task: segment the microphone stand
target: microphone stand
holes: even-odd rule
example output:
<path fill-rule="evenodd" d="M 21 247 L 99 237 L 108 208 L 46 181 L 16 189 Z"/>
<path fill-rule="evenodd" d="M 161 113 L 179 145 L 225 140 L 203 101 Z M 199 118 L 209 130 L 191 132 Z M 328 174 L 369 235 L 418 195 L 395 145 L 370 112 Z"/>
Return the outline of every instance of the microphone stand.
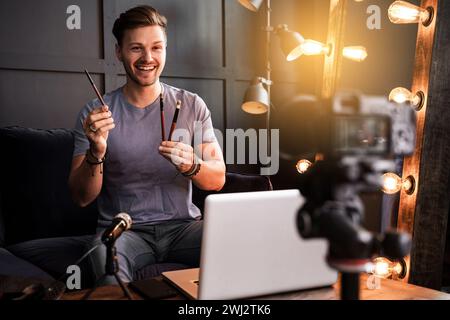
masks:
<path fill-rule="evenodd" d="M 119 267 L 116 248 L 115 245 L 115 241 L 111 241 L 106 243 L 105 244 L 107 252 L 105 267 L 105 273 L 98 279 L 94 285 L 82 298 L 82 300 L 87 300 L 96 289 L 99 283 L 108 276 L 114 276 L 116 280 L 119 284 L 126 297 L 130 300 L 134 300 L 133 299 L 128 289 L 118 275 Z"/>

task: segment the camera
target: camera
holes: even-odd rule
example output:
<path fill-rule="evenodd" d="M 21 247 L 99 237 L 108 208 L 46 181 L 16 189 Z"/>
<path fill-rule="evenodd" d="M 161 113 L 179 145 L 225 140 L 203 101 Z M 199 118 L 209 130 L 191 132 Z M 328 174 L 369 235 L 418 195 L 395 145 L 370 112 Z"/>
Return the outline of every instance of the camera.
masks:
<path fill-rule="evenodd" d="M 388 116 L 380 115 L 342 115 L 334 114 L 330 124 L 331 127 L 330 144 L 331 155 L 335 157 L 342 156 L 370 156 L 389 157 L 391 154 L 391 120 Z"/>
<path fill-rule="evenodd" d="M 314 160 L 316 154 L 320 153 L 332 157 L 352 156 L 369 157 L 373 159 L 386 159 L 401 158 L 414 152 L 415 144 L 415 135 L 416 113 L 406 105 L 400 105 L 389 102 L 386 97 L 365 95 L 352 91 L 343 91 L 336 94 L 332 101 L 326 103 L 311 95 L 296 95 L 277 107 L 273 115 L 273 124 L 280 129 L 280 159 L 290 162 L 302 159 Z"/>
<path fill-rule="evenodd" d="M 358 194 L 364 191 L 380 191 L 382 174 L 396 169 L 393 158 L 394 148 L 392 141 L 392 125 L 391 116 L 380 114 L 363 114 L 355 112 L 350 114 L 335 113 L 331 108 L 320 108 L 320 112 L 310 113 L 308 127 L 314 129 L 314 135 L 309 132 L 309 137 L 314 136 L 314 144 L 309 146 L 309 155 L 315 154 L 315 161 L 307 171 L 301 174 L 298 187 L 307 200 L 297 212 L 297 228 L 301 236 L 306 239 L 317 238 L 326 238 L 329 244 L 327 259 L 328 264 L 342 273 L 342 299 L 359 299 L 359 273 L 368 271 L 374 256 L 381 255 L 395 260 L 405 257 L 410 252 L 411 242 L 409 235 L 393 231 L 380 234 L 369 232 L 361 226 L 364 216 L 364 205 Z"/>

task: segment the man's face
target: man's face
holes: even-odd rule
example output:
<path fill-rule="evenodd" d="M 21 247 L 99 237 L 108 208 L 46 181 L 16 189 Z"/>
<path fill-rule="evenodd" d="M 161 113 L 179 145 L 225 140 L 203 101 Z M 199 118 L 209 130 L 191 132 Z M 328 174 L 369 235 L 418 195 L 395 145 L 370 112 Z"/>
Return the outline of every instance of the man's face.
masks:
<path fill-rule="evenodd" d="M 123 64 L 129 79 L 137 84 L 141 86 L 152 86 L 159 78 L 165 65 L 166 57 L 166 37 L 162 27 L 157 26 L 138 27 L 140 28 L 126 30 L 123 37 L 121 47 L 116 46 L 116 54 L 118 58 Z"/>

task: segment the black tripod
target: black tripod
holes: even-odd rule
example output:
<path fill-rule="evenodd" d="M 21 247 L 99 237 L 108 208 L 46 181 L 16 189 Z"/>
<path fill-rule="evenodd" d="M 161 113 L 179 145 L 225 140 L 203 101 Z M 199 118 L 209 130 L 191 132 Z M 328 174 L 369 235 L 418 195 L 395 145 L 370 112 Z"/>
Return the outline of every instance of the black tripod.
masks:
<path fill-rule="evenodd" d="M 120 278 L 117 273 L 119 269 L 118 259 L 116 254 L 115 241 L 113 241 L 105 244 L 107 252 L 106 262 L 105 267 L 105 273 L 99 278 L 91 289 L 83 296 L 82 300 L 87 300 L 90 296 L 96 289 L 99 283 L 103 280 L 108 276 L 114 276 L 116 280 L 119 284 L 126 297 L 130 300 L 134 300 L 133 299 L 129 291 Z"/>
<path fill-rule="evenodd" d="M 372 256 L 380 254 L 392 259 L 398 259 L 407 255 L 410 250 L 411 242 L 409 235 L 403 233 L 393 232 L 386 232 L 383 234 L 374 234 L 364 229 L 358 224 L 346 212 L 350 209 L 340 202 L 336 202 L 331 206 L 326 204 L 317 210 L 312 215 L 306 211 L 300 210 L 298 217 L 298 228 L 301 234 L 305 238 L 326 238 L 329 242 L 329 249 L 327 261 L 330 266 L 341 273 L 341 300 L 359 300 L 359 287 L 360 273 L 367 272 Z"/>
<path fill-rule="evenodd" d="M 341 300 L 359 300 L 360 286 L 360 274 L 366 272 L 371 260 L 367 259 L 358 259 L 340 260 L 336 260 L 328 259 L 328 264 L 334 269 L 341 273 L 340 284 L 340 296 Z"/>
<path fill-rule="evenodd" d="M 359 287 L 360 273 L 366 272 L 373 256 L 381 254 L 394 259 L 401 258 L 408 254 L 411 244 L 410 235 L 394 232 L 388 232 L 381 234 L 374 234 L 361 227 L 361 218 L 363 214 L 363 208 L 359 198 L 350 185 L 340 184 L 334 195 L 334 200 L 328 200 L 318 204 L 307 202 L 299 211 L 297 218 L 297 227 L 303 238 L 326 238 L 329 243 L 329 250 L 327 259 L 330 266 L 341 273 L 341 300 L 359 300 Z"/>

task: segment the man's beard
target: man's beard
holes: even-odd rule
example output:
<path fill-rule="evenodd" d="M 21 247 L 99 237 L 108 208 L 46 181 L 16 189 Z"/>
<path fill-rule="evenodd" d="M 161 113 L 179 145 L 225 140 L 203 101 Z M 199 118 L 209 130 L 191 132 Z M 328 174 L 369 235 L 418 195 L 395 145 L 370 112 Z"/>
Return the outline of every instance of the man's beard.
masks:
<path fill-rule="evenodd" d="M 147 87 L 154 85 L 157 81 L 158 79 L 157 75 L 150 83 L 142 83 L 134 74 L 129 66 L 125 63 L 123 63 L 124 68 L 129 79 L 130 79 L 136 84 L 140 86 Z"/>

